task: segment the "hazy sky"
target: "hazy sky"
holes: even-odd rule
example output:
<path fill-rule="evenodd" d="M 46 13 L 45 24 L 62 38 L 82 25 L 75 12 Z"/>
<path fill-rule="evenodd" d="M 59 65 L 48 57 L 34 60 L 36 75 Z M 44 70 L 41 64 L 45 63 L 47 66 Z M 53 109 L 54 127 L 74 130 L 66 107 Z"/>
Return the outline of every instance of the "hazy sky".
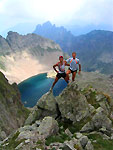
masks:
<path fill-rule="evenodd" d="M 24 23 L 29 22 L 39 24 L 37 23 L 42 23 L 49 20 L 53 23 L 58 24 L 56 25 L 75 24 L 80 24 L 84 25 L 91 24 L 97 24 L 95 25 L 102 24 L 113 25 L 113 0 L 0 0 L 0 32 L 15 25 L 19 23 Z"/>

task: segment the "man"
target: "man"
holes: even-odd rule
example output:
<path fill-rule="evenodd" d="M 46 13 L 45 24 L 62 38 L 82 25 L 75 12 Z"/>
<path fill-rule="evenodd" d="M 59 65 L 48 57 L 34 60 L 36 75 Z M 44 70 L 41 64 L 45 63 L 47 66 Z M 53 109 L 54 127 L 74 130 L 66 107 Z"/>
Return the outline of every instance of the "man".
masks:
<path fill-rule="evenodd" d="M 52 85 L 51 91 L 56 83 L 57 83 L 57 82 L 61 77 L 64 78 L 65 81 L 68 83 L 68 79 L 65 72 L 65 66 L 69 66 L 69 64 L 67 64 L 67 62 L 63 60 L 63 56 L 59 56 L 59 62 L 58 62 L 53 66 L 53 68 L 57 72 L 56 78 L 55 78 L 55 81 L 53 82 L 53 85 Z M 58 70 L 55 68 L 58 67 Z M 60 70 L 58 71 L 58 70 Z"/>
<path fill-rule="evenodd" d="M 76 80 L 75 79 L 75 78 L 78 68 L 79 65 L 79 70 L 78 74 L 80 75 L 81 69 L 81 65 L 78 58 L 76 58 L 76 52 L 73 52 L 72 55 L 73 56 L 65 61 L 68 63 L 70 63 L 70 66 L 66 73 L 67 75 L 67 80 L 69 80 L 69 74 L 72 73 L 72 81 Z"/>

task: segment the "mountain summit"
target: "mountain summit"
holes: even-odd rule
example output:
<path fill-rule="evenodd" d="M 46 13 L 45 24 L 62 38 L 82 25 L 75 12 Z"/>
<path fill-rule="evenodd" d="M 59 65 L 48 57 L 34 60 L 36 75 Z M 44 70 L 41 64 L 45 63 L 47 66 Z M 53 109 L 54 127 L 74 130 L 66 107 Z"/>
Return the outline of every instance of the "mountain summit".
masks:
<path fill-rule="evenodd" d="M 52 23 L 48 21 L 41 25 L 40 24 L 38 25 L 37 26 L 34 32 L 33 33 L 37 34 L 42 36 L 53 40 L 60 45 L 64 52 L 65 51 L 66 51 L 70 49 L 71 48 L 72 50 L 72 42 L 74 42 L 73 39 L 74 41 L 74 37 L 71 32 L 66 30 L 63 26 L 57 27 L 56 27 L 55 23 L 54 25 L 50 24 Z"/>

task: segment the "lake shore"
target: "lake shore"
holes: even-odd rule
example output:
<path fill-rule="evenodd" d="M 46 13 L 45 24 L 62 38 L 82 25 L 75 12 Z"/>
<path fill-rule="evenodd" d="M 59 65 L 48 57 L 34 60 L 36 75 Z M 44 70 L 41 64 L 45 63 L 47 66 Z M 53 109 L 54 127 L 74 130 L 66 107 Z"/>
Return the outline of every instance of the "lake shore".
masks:
<path fill-rule="evenodd" d="M 16 52 L 9 55 L 2 56 L 1 58 L 5 67 L 4 66 L 4 70 L 2 69 L 0 69 L 1 73 L 2 71 L 4 75 L 5 75 L 9 82 L 11 84 L 15 82 L 18 84 L 23 81 L 33 76 L 43 73 L 47 73 L 53 70 L 53 64 L 54 64 L 59 60 L 57 60 L 60 54 L 61 56 L 61 52 L 52 52 L 51 54 L 46 52 L 44 56 L 37 57 L 33 56 L 26 50 L 25 50 L 21 52 Z M 49 73 L 49 77 L 50 75 L 52 73 Z"/>

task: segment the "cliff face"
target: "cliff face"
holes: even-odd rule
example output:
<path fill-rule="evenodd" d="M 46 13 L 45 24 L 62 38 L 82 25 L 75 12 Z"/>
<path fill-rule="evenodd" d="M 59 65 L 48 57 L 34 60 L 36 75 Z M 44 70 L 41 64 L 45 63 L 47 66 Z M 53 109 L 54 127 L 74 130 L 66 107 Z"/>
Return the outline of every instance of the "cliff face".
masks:
<path fill-rule="evenodd" d="M 109 150 L 113 145 L 113 108 L 112 103 L 113 99 L 112 99 L 107 95 L 95 89 L 90 86 L 79 88 L 77 84 L 73 81 L 58 97 L 54 97 L 50 91 L 41 97 L 25 122 L 24 127 L 17 129 L 15 133 L 11 135 L 1 143 L 1 148 L 10 149 L 19 149 L 23 150 L 32 149 L 38 150 L 37 149 L 45 150 L 48 149 L 52 149 L 59 150 L 57 149 L 70 150 L 98 150 L 102 149 Z"/>
<path fill-rule="evenodd" d="M 14 130 L 15 130 L 19 127 L 22 126 L 30 111 L 26 108 L 25 108 L 21 102 L 19 90 L 18 91 L 17 85 L 16 83 L 12 84 L 12 85 L 8 83 L 8 81 L 2 73 L 1 71 L 0 73 L 0 140 L 5 138 L 7 136 Z"/>
<path fill-rule="evenodd" d="M 5 39 L 1 37 L 0 38 L 0 69 L 6 76 L 9 80 L 10 83 L 14 82 L 18 83 L 32 76 L 40 73 L 47 72 L 52 69 L 53 64 L 57 62 L 58 60 L 59 55 L 62 55 L 62 52 L 60 46 L 52 41 L 48 39 L 42 37 L 35 34 L 19 35 L 18 33 L 10 31 Z"/>

